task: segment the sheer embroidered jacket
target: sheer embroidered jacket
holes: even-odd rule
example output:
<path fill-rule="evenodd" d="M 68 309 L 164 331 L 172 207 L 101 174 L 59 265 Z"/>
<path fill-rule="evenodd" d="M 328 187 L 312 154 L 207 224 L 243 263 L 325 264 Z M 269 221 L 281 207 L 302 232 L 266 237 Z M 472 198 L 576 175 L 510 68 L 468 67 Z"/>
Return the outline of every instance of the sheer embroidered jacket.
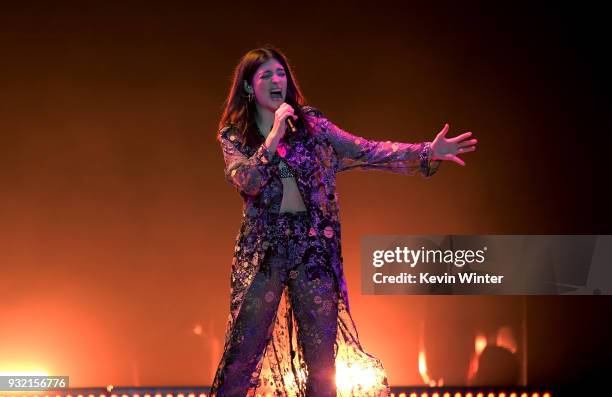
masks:
<path fill-rule="evenodd" d="M 380 360 L 364 351 L 360 343 L 356 327 L 351 317 L 346 283 L 343 271 L 338 198 L 335 187 L 335 173 L 353 169 L 383 170 L 406 175 L 419 173 L 427 179 L 437 171 L 441 161 L 431 161 L 431 142 L 413 144 L 387 141 L 375 141 L 356 136 L 337 127 L 313 107 L 304 107 L 304 113 L 313 133 L 301 128 L 294 134 L 288 132 L 278 144 L 276 152 L 272 155 L 264 144 L 253 149 L 243 145 L 241 134 L 232 126 L 224 127 L 218 134 L 224 156 L 226 180 L 238 190 L 244 201 L 242 222 L 236 240 L 231 271 L 230 296 L 230 311 L 226 331 L 224 353 L 210 392 L 215 391 L 221 381 L 221 368 L 234 360 L 227 352 L 230 341 L 241 343 L 244 337 L 234 324 L 249 286 L 267 253 L 269 245 L 267 232 L 271 214 L 279 213 L 283 191 L 283 185 L 280 177 L 279 164 L 281 157 L 293 173 L 299 190 L 313 225 L 309 232 L 309 247 L 304 256 L 309 277 L 317 278 L 317 267 L 331 267 L 335 276 L 338 296 L 338 329 L 336 343 L 336 372 L 349 367 L 370 371 L 372 382 L 343 390 L 346 385 L 338 384 L 338 391 L 347 396 L 384 396 L 390 394 L 386 373 Z M 271 331 L 271 337 L 255 371 L 252 375 L 249 396 L 271 392 L 281 396 L 304 396 L 307 370 L 303 358 L 303 354 L 297 342 L 297 328 L 286 287 Z"/>

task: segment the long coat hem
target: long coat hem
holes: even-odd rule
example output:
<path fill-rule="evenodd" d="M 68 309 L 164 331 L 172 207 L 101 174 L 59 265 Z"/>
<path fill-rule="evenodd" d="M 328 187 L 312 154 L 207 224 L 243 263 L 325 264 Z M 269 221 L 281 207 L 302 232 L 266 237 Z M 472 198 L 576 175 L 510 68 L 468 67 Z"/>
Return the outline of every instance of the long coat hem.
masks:
<path fill-rule="evenodd" d="M 373 141 L 351 134 L 333 124 L 315 108 L 303 107 L 310 129 L 302 128 L 280 141 L 274 154 L 270 154 L 265 144 L 252 148 L 245 147 L 240 133 L 232 125 L 222 129 L 218 135 L 225 161 L 225 179 L 236 188 L 244 200 L 243 215 L 233 254 L 230 287 L 230 311 L 226 328 L 224 351 L 212 384 L 211 395 L 215 395 L 223 380 L 224 368 L 235 360 L 229 353 L 229 346 L 238 343 L 248 343 L 243 332 L 234 326 L 246 294 L 268 251 L 270 238 L 268 232 L 274 215 L 279 212 L 283 189 L 278 164 L 281 157 L 294 174 L 297 185 L 311 220 L 308 249 L 303 261 L 312 267 L 332 267 L 338 299 L 338 323 L 335 347 L 337 391 L 339 396 L 390 396 L 390 391 L 386 371 L 378 358 L 366 352 L 360 343 L 356 325 L 351 316 L 342 259 L 338 195 L 335 190 L 335 177 L 338 172 L 354 169 L 365 169 L 387 171 L 407 175 L 420 174 L 429 179 L 437 170 L 441 161 L 431 161 L 431 142 L 412 143 Z M 276 316 L 268 331 L 269 338 L 265 349 L 257 359 L 256 369 L 251 375 L 247 396 L 267 395 L 304 397 L 308 372 L 297 336 L 298 329 L 286 286 L 283 291 Z"/>

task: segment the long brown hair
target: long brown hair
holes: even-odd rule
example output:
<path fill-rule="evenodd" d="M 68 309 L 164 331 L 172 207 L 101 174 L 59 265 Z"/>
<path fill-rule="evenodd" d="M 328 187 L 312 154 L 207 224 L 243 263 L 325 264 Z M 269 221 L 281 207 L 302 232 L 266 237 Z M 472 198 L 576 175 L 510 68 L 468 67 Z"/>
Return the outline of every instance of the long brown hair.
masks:
<path fill-rule="evenodd" d="M 263 142 L 263 138 L 258 131 L 255 119 L 256 110 L 255 99 L 248 101 L 248 94 L 245 90 L 243 81 L 245 80 L 253 86 L 253 77 L 257 69 L 264 63 L 273 58 L 281 64 L 286 71 L 287 85 L 285 102 L 293 107 L 294 113 L 299 119 L 295 122 L 297 130 L 305 129 L 310 133 L 311 129 L 309 124 L 304 122 L 304 116 L 302 108 L 306 103 L 287 58 L 281 51 L 270 45 L 248 51 L 241 59 L 235 69 L 229 93 L 224 103 L 224 110 L 219 125 L 219 131 L 228 126 L 234 126 L 242 135 L 242 141 L 244 145 L 253 148 Z M 219 133 L 216 139 L 220 139 Z"/>

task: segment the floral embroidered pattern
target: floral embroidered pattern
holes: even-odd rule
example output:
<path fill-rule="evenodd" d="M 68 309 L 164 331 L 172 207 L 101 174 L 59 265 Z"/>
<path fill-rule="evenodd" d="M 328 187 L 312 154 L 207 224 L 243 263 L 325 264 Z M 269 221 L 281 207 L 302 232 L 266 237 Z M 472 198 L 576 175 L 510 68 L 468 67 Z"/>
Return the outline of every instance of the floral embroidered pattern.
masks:
<path fill-rule="evenodd" d="M 366 352 L 360 344 L 356 327 L 351 317 L 346 282 L 343 272 L 338 198 L 335 188 L 336 173 L 353 169 L 367 169 L 387 171 L 407 175 L 419 173 L 427 179 L 437 172 L 440 162 L 431 160 L 430 142 L 413 144 L 409 143 L 375 141 L 352 135 L 333 124 L 315 108 L 305 107 L 306 120 L 313 128 L 313 135 L 303 128 L 279 141 L 277 152 L 271 154 L 265 145 L 253 148 L 243 146 L 240 134 L 234 127 L 228 126 L 220 131 L 219 136 L 225 163 L 225 178 L 244 199 L 243 215 L 232 258 L 230 290 L 230 312 L 226 328 L 225 348 L 210 392 L 214 395 L 223 383 L 225 367 L 245 364 L 235 363 L 232 346 L 247 341 L 251 331 L 235 326 L 240 313 L 260 310 L 265 305 L 278 303 L 277 314 L 270 327 L 270 338 L 260 357 L 254 357 L 255 369 L 250 375 L 248 397 L 271 392 L 276 396 L 305 396 L 307 373 L 305 369 L 305 353 L 298 342 L 297 335 L 308 333 L 307 324 L 301 330 L 297 325 L 296 314 L 286 289 L 265 292 L 262 299 L 246 303 L 244 298 L 257 274 L 268 271 L 266 257 L 280 255 L 301 259 L 296 265 L 303 265 L 312 294 L 300 298 L 310 299 L 316 315 L 329 315 L 337 312 L 336 340 L 334 345 L 337 393 L 342 396 L 388 396 L 390 392 L 386 373 L 380 360 Z M 311 225 L 303 230 L 290 230 L 286 235 L 301 235 L 308 243 L 278 248 L 289 252 L 272 252 L 278 228 L 272 227 L 279 214 L 283 191 L 279 152 L 287 167 L 293 174 L 308 213 Z M 323 274 L 332 274 L 330 281 L 337 296 L 333 301 L 315 291 L 322 286 Z M 367 382 L 350 380 L 360 378 L 353 373 L 368 373 Z M 287 276 L 294 281 L 300 279 L 294 268 Z"/>

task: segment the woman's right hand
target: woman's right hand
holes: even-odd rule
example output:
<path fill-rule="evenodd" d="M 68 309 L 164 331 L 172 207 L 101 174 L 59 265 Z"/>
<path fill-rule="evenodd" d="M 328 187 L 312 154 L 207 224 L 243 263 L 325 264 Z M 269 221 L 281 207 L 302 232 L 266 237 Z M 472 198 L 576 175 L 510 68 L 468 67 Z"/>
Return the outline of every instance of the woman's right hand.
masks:
<path fill-rule="evenodd" d="M 277 139 L 281 139 L 284 135 L 286 131 L 286 119 L 290 117 L 297 121 L 297 117 L 294 113 L 294 110 L 292 106 L 284 102 L 283 102 L 275 112 L 275 118 L 271 133 L 275 135 Z"/>

